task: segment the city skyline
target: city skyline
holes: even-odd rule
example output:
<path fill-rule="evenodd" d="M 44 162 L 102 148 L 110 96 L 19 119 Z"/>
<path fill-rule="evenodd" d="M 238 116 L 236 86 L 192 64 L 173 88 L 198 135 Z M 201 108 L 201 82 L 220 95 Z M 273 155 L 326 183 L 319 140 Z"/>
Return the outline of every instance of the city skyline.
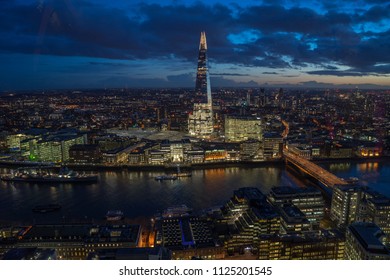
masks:
<path fill-rule="evenodd" d="M 273 1 L 273 6 L 261 1 L 245 1 L 241 3 L 227 3 L 218 0 L 208 1 L 145 1 L 141 3 L 132 1 L 116 1 L 110 4 L 103 1 L 50 1 L 16 0 L 2 2 L 0 29 L 1 91 L 40 89 L 133 87 L 142 88 L 167 87 L 193 87 L 196 77 L 195 67 L 199 32 L 206 31 L 210 50 L 210 76 L 213 87 L 245 87 L 272 86 L 329 87 L 390 88 L 389 76 L 390 68 L 390 29 L 389 12 L 390 2 L 376 0 L 344 1 L 336 5 L 331 1 Z"/>

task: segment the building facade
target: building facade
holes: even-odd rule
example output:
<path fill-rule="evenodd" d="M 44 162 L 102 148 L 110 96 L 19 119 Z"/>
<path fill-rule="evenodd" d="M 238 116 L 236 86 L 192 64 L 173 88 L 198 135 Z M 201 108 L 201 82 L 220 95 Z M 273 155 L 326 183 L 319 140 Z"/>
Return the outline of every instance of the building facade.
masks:
<path fill-rule="evenodd" d="M 18 233 L 17 238 L 10 239 L 10 242 L 0 243 L 0 252 L 6 252 L 15 248 L 22 248 L 54 249 L 58 259 L 73 260 L 79 260 L 86 259 L 89 254 L 99 250 L 126 248 L 133 248 L 138 246 L 141 229 L 140 225 L 103 225 L 81 224 L 44 224 L 31 226 Z"/>
<path fill-rule="evenodd" d="M 196 137 L 205 138 L 209 138 L 213 134 L 214 128 L 212 104 L 211 88 L 208 68 L 207 61 L 207 45 L 206 36 L 205 32 L 201 32 L 198 60 L 197 74 L 195 91 L 196 95 L 196 103 L 194 103 L 193 112 L 189 114 L 188 121 L 188 128 L 189 134 Z"/>
<path fill-rule="evenodd" d="M 283 137 L 275 133 L 266 133 L 263 135 L 263 139 L 264 159 L 267 160 L 273 160 L 282 158 L 283 154 Z"/>
<path fill-rule="evenodd" d="M 281 186 L 279 187 L 273 187 L 268 195 L 268 199 L 273 205 L 278 207 L 288 203 L 290 203 L 297 207 L 299 210 L 303 212 L 314 228 L 319 227 L 320 222 L 324 217 L 325 202 L 323 197 L 321 191 L 314 188 L 294 188 L 287 186 Z"/>
<path fill-rule="evenodd" d="M 333 231 L 320 230 L 322 231 L 317 231 L 284 235 L 264 235 L 260 236 L 259 249 L 259 259 L 262 260 L 342 260 L 344 257 L 345 240 L 343 236 L 340 232 L 332 230 Z"/>
<path fill-rule="evenodd" d="M 330 215 L 331 219 L 337 223 L 337 225 L 344 228 L 357 220 L 363 191 L 362 187 L 353 185 L 351 186 L 341 186 L 337 185 L 333 187 L 333 192 L 331 204 L 331 210 Z"/>
<path fill-rule="evenodd" d="M 350 260 L 390 260 L 390 252 L 388 248 L 383 244 L 383 240 L 385 236 L 384 232 L 374 223 L 364 223 L 360 222 L 358 223 L 354 223 L 348 226 L 346 233 L 345 255 L 345 259 Z"/>
<path fill-rule="evenodd" d="M 238 142 L 245 141 L 249 139 L 254 139 L 262 142 L 262 124 L 261 119 L 257 117 L 245 116 L 225 116 L 225 140 L 231 142 Z"/>

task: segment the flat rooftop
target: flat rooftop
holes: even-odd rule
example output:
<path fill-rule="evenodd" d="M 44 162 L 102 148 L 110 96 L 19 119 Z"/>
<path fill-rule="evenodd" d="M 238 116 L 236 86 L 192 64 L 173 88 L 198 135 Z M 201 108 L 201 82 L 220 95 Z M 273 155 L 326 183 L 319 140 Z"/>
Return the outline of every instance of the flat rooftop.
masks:
<path fill-rule="evenodd" d="M 382 242 L 381 239 L 384 235 L 383 231 L 374 223 L 353 223 L 348 228 L 355 237 L 368 252 L 376 254 L 382 254 L 389 255 L 390 252 Z"/>
<path fill-rule="evenodd" d="M 272 193 L 283 195 L 296 194 L 304 194 L 315 193 L 320 194 L 322 193 L 318 190 L 312 187 L 302 188 L 296 188 L 288 186 L 276 186 L 278 187 L 273 187 L 271 190 Z"/>
<path fill-rule="evenodd" d="M 23 240 L 27 241 L 30 240 L 36 240 L 38 239 L 44 241 L 55 240 L 70 241 L 75 240 L 92 243 L 97 242 L 137 242 L 140 228 L 140 225 L 103 225 L 81 224 L 47 224 L 43 225 L 36 225 L 31 227 L 23 236 Z"/>

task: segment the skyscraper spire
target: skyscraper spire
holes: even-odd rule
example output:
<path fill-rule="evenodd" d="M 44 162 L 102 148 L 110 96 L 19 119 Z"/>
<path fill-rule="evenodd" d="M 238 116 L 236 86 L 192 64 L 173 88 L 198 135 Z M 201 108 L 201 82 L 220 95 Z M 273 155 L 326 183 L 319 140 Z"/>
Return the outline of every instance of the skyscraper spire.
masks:
<path fill-rule="evenodd" d="M 202 49 L 207 50 L 207 46 L 206 35 L 204 31 L 202 33 L 201 31 L 201 36 L 200 40 L 199 49 L 200 50 Z"/>
<path fill-rule="evenodd" d="M 196 82 L 195 91 L 199 98 L 200 96 L 200 103 L 205 103 L 212 104 L 211 93 L 210 79 L 209 77 L 207 57 L 207 44 L 205 31 L 201 32 L 199 48 L 198 62 Z"/>

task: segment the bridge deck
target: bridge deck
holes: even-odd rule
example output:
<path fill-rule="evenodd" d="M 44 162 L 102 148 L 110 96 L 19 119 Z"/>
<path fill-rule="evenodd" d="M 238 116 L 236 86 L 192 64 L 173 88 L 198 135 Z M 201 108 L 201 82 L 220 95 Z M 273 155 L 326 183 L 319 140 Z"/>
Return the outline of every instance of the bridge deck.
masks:
<path fill-rule="evenodd" d="M 284 149 L 283 152 L 286 160 L 292 163 L 298 167 L 311 176 L 315 178 L 327 186 L 331 188 L 335 185 L 345 185 L 349 183 L 347 182 L 328 171 L 324 169 L 316 164 L 289 151 L 288 149 Z"/>

